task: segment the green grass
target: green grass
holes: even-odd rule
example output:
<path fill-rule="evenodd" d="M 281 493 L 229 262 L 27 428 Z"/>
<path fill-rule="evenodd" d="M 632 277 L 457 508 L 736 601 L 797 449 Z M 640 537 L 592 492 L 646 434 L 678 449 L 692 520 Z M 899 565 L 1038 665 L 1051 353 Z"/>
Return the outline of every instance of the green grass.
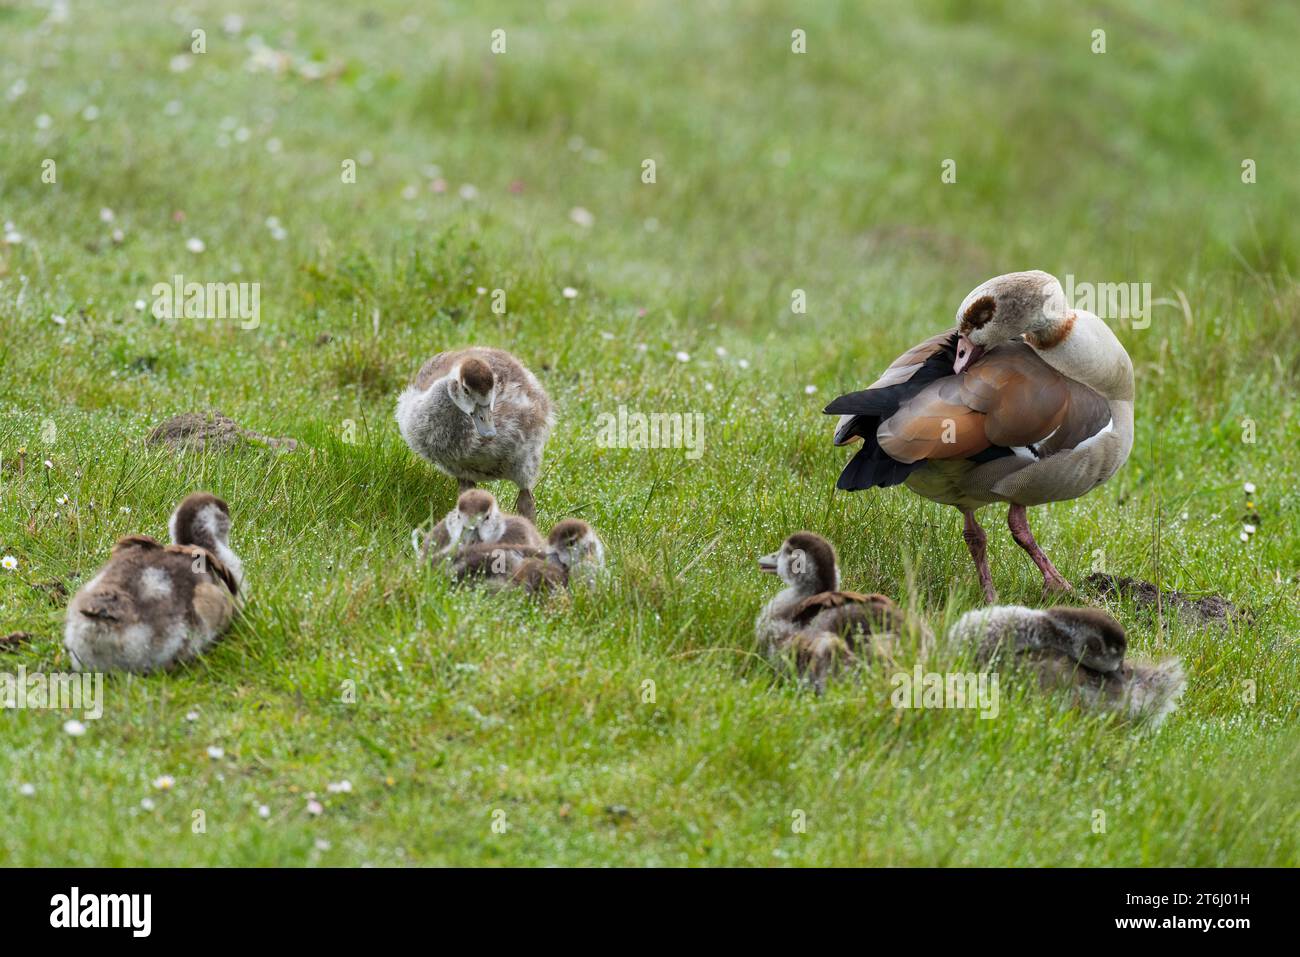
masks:
<path fill-rule="evenodd" d="M 1300 87 L 1294 44 L 1300 12 L 1272 3 L 1053 6 L 1017 3 L 520 3 L 342 4 L 189 3 L 184 17 L 139 0 L 74 6 L 69 22 L 48 24 L 44 5 L 0 1 L 0 204 L 24 241 L 0 247 L 0 550 L 20 563 L 0 576 L 0 629 L 35 633 L 0 669 L 60 670 L 62 601 L 30 586 L 58 579 L 75 590 L 123 533 L 164 534 L 168 512 L 186 492 L 207 488 L 229 499 L 253 595 L 245 616 L 211 655 L 175 675 L 108 680 L 105 717 L 73 739 L 56 711 L 0 713 L 0 864 L 605 864 L 1296 865 L 1300 852 L 1300 736 L 1296 735 L 1300 432 L 1297 419 Z M 979 601 L 957 514 L 906 492 L 832 493 L 845 453 L 832 447 L 824 400 L 867 383 L 902 349 L 950 324 L 961 297 L 989 275 L 1028 267 L 1096 282 L 1151 282 L 1158 304 L 1149 329 L 1114 323 L 1138 370 L 1137 440 L 1128 466 L 1090 497 L 1032 511 L 1036 534 L 1067 577 L 1080 582 L 1094 565 L 1192 592 L 1223 594 L 1255 616 L 1223 633 L 1174 623 L 1163 633 L 1129 604 L 1114 605 L 1137 653 L 1182 655 L 1191 679 L 1182 707 L 1155 735 L 1012 693 L 995 721 L 956 711 L 895 712 L 884 674 L 837 685 L 819 700 L 754 656 L 752 618 L 773 589 L 752 560 L 804 526 L 839 545 L 847 587 L 890 592 L 942 626 Z M 616 574 L 605 591 L 543 606 L 457 590 L 409 561 L 410 528 L 451 506 L 455 489 L 405 448 L 391 416 L 397 390 L 429 353 L 470 342 L 510 347 L 541 376 L 560 412 L 537 495 L 542 523 L 579 513 L 604 533 Z M 142 445 L 151 425 L 172 414 L 211 406 L 262 432 L 299 438 L 299 451 L 174 456 Z M 132 305 L 179 272 L 191 280 L 261 282 L 261 324 L 156 319 Z M 618 407 L 705 414 L 704 456 L 598 448 L 595 418 Z M 993 573 L 1004 600 L 1038 603 L 1040 578 L 990 509 Z M 328 78 L 246 70 L 252 33 Z M 1259 532 L 1242 544 L 1243 482 L 1256 483 Z M 207 51 L 173 73 L 196 27 L 207 28 Z M 932 668 L 969 667 L 958 651 L 942 651 Z M 222 16 L 243 9 L 242 35 L 224 33 Z M 792 29 L 807 30 L 808 54 L 790 53 Z M 507 290 L 505 316 L 477 288 Z M 488 52 L 495 28 L 507 30 L 507 53 Z M 1092 30 L 1107 30 L 1107 53 L 1090 52 Z M 807 315 L 790 312 L 794 288 L 808 294 Z M 356 183 L 339 181 L 343 160 L 358 160 Z M 1244 158 L 1258 163 L 1258 183 L 1241 183 Z M 657 161 L 657 183 L 640 182 L 643 159 Z M 57 161 L 57 183 L 41 182 L 43 159 Z M 595 215 L 590 229 L 570 221 L 575 206 Z"/>

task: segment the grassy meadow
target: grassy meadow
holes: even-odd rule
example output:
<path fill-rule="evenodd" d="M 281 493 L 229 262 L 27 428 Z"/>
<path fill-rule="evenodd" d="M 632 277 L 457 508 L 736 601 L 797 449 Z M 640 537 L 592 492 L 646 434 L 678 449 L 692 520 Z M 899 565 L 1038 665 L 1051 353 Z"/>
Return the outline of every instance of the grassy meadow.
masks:
<path fill-rule="evenodd" d="M 915 2 L 309 2 L 0 0 L 0 556 L 0 630 L 33 636 L 0 656 L 0 671 L 61 671 L 63 606 L 125 533 L 165 536 L 168 513 L 187 492 L 206 488 L 228 499 L 251 593 L 244 617 L 207 657 L 173 674 L 105 680 L 103 717 L 69 735 L 61 710 L 0 712 L 0 865 L 1289 865 L 1300 863 L 1300 733 L 1297 728 L 1300 543 L 1300 336 L 1300 174 L 1300 10 L 1281 4 Z M 1126 467 L 1087 498 L 1030 510 L 1037 539 L 1076 586 L 1095 568 L 1233 602 L 1251 617 L 1218 630 L 1111 601 L 1137 655 L 1181 655 L 1190 680 L 1181 708 L 1154 734 L 1004 686 L 1001 714 L 891 708 L 888 675 L 872 673 L 813 696 L 754 654 L 753 619 L 776 585 L 753 562 L 801 527 L 824 533 L 839 547 L 846 588 L 890 593 L 941 629 L 981 599 L 957 514 L 900 488 L 847 495 L 833 490 L 848 451 L 832 447 L 826 401 L 870 382 L 904 348 L 951 325 L 960 299 L 986 277 L 1033 267 L 1085 282 L 1151 283 L 1150 322 L 1112 322 L 1137 369 L 1136 445 Z M 411 560 L 410 530 L 451 507 L 456 487 L 405 448 L 392 414 L 398 390 L 431 353 L 473 343 L 510 348 L 541 377 L 559 411 L 537 492 L 540 525 L 579 514 L 603 533 L 614 575 L 603 589 L 541 604 L 456 588 Z M 163 418 L 210 408 L 299 447 L 176 454 L 143 442 Z M 597 417 L 628 410 L 703 414 L 703 454 L 600 447 Z M 259 283 L 260 321 L 155 317 L 153 287 L 185 281 Z M 1003 601 L 1039 604 L 1042 580 L 993 507 L 981 512 Z M 927 668 L 969 670 L 966 651 L 943 647 Z"/>

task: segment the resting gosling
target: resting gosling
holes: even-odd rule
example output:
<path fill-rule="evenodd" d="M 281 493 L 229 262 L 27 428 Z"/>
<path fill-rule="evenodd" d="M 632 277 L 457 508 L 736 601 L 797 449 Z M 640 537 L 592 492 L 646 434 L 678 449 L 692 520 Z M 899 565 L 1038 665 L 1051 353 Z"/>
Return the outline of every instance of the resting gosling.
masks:
<path fill-rule="evenodd" d="M 396 417 L 401 434 L 412 450 L 458 481 L 462 492 L 483 481 L 505 479 L 514 482 L 519 489 L 515 512 L 535 522 L 534 488 L 542 460 L 543 450 L 554 422 L 552 402 L 534 375 L 512 355 L 499 349 L 474 347 L 437 354 L 426 362 L 397 401 Z"/>
<path fill-rule="evenodd" d="M 67 609 L 64 642 L 75 669 L 82 671 L 123 671 L 141 674 L 170 669 L 197 657 L 224 633 L 241 604 L 242 564 L 229 545 L 230 516 L 227 503 L 206 492 L 192 494 L 182 501 L 168 523 L 172 543 L 166 546 L 145 535 L 124 536 L 113 548 L 108 563 L 74 595 Z"/>
<path fill-rule="evenodd" d="M 808 531 L 789 536 L 778 551 L 757 560 L 761 571 L 777 575 L 787 586 L 762 609 L 756 622 L 756 635 L 761 651 L 771 660 L 783 662 L 793 655 L 796 671 L 821 694 L 826 681 L 842 667 L 859 659 L 891 659 L 903 635 L 913 629 L 920 635 L 923 651 L 932 643 L 932 636 L 924 623 L 912 621 L 890 598 L 879 594 L 868 595 L 839 590 L 839 573 L 834 547 L 824 538 Z"/>
<path fill-rule="evenodd" d="M 1006 659 L 1033 672 L 1043 690 L 1064 689 L 1071 692 L 1076 702 L 1088 710 L 1114 712 L 1132 719 L 1148 719 L 1156 726 L 1175 708 L 1187 682 L 1180 662 L 1176 657 L 1157 662 L 1125 660 L 1127 641 L 1123 626 L 1105 611 L 1089 608 L 1056 608 L 1037 610 L 1019 606 L 997 606 L 967 613 L 954 624 L 949 636 L 952 642 L 977 644 L 976 658 L 983 666 Z"/>
<path fill-rule="evenodd" d="M 569 518 L 556 524 L 543 547 L 525 546 L 506 547 L 502 542 L 472 545 L 458 554 L 453 564 L 452 574 L 458 580 L 483 579 L 495 587 L 517 586 L 530 593 L 555 589 L 576 583 L 591 586 L 604 568 L 604 546 L 589 524 L 579 519 Z"/>
<path fill-rule="evenodd" d="M 472 489 L 460 494 L 456 506 L 430 531 L 421 545 L 418 530 L 412 533 L 419 559 L 438 561 L 466 547 L 478 544 L 506 544 L 539 547 L 544 543 L 532 521 L 520 516 L 502 513 L 494 496 L 485 490 Z"/>

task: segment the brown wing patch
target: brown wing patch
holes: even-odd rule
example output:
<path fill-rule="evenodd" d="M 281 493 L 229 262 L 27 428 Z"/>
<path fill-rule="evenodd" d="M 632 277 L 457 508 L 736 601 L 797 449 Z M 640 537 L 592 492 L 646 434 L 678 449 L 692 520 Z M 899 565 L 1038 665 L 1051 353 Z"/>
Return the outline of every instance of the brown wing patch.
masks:
<path fill-rule="evenodd" d="M 966 458 L 990 446 L 1029 446 L 1046 438 L 1063 423 L 1070 408 L 1070 381 L 1048 365 L 1024 342 L 1010 342 L 991 350 L 961 375 L 937 380 L 903 405 L 879 427 L 877 436 L 883 451 L 900 462 L 913 462 L 925 459 Z"/>
<path fill-rule="evenodd" d="M 901 615 L 895 603 L 886 596 L 879 594 L 865 594 L 849 591 L 827 591 L 806 598 L 797 606 L 792 614 L 792 621 L 798 625 L 805 625 L 825 611 L 853 606 L 859 606 L 873 618 L 883 619 Z"/>
<path fill-rule="evenodd" d="M 210 582 L 201 582 L 196 586 L 193 596 L 193 607 L 195 615 L 204 626 L 219 634 L 229 626 L 233 612 L 233 604 L 230 593 L 224 590 L 219 586 Z"/>
<path fill-rule="evenodd" d="M 111 555 L 115 557 L 118 553 L 134 549 L 149 550 L 161 550 L 164 546 L 153 537 L 142 535 L 129 535 L 119 539 L 111 551 Z"/>
<path fill-rule="evenodd" d="M 950 377 L 932 383 L 911 399 L 902 404 L 897 412 L 881 423 L 877 430 L 877 439 L 884 452 L 896 461 L 908 463 L 929 459 L 966 458 L 988 448 L 991 443 L 986 433 L 985 415 L 970 405 L 961 388 L 961 377 Z"/>

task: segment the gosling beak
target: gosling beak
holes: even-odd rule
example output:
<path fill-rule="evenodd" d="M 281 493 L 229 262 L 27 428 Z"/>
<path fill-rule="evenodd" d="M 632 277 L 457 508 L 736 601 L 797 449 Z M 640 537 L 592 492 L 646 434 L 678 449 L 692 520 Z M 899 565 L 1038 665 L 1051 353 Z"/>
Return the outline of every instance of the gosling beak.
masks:
<path fill-rule="evenodd" d="M 491 408 L 481 406 L 476 408 L 470 416 L 479 435 L 483 437 L 492 437 L 496 435 L 496 430 L 492 418 Z"/>
<path fill-rule="evenodd" d="M 956 357 L 953 367 L 954 374 L 960 374 L 980 358 L 985 353 L 985 348 L 974 343 L 964 334 L 959 336 L 956 348 Z"/>
<path fill-rule="evenodd" d="M 776 574 L 778 569 L 777 553 L 773 553 L 768 555 L 763 556 L 758 559 L 758 564 L 760 571 L 770 574 Z"/>

